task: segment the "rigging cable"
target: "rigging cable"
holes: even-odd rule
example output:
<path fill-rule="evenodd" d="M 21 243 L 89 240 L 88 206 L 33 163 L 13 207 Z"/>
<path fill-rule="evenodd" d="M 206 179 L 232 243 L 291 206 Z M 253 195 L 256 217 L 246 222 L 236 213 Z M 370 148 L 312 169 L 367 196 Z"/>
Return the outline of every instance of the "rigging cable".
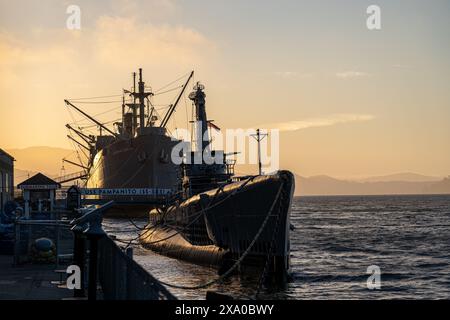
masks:
<path fill-rule="evenodd" d="M 174 91 L 178 89 L 183 88 L 183 85 L 177 87 L 170 89 L 169 89 L 165 91 L 154 94 L 154 96 L 160 95 Z"/>
<path fill-rule="evenodd" d="M 72 100 L 68 100 L 68 101 L 79 104 L 103 104 L 116 103 L 120 103 L 124 101 L 120 100 L 104 101 L 82 101 Z M 128 100 L 127 102 L 129 102 Z"/>
<path fill-rule="evenodd" d="M 186 76 L 190 74 L 190 72 L 187 73 L 175 80 L 162 87 L 155 91 L 154 90 L 154 94 L 155 94 L 166 88 L 175 83 L 186 77 Z"/>
<path fill-rule="evenodd" d="M 122 96 L 122 94 L 117 94 L 115 95 L 102 96 L 92 97 L 76 98 L 68 99 L 66 99 L 70 101 L 75 100 L 89 100 L 94 99 L 109 98 Z"/>

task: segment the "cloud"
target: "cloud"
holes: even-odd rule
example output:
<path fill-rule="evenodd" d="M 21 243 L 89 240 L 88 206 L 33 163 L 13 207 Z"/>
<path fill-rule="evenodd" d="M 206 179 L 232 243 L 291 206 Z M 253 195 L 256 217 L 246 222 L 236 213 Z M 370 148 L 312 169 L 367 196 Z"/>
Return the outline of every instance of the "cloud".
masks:
<path fill-rule="evenodd" d="M 181 9 L 177 3 L 173 0 L 147 0 L 143 1 L 127 0 L 113 0 L 109 3 L 111 3 L 112 15 L 116 16 L 137 17 L 149 20 L 156 21 L 154 20 L 162 21 L 165 19 L 171 18 L 172 19 Z"/>
<path fill-rule="evenodd" d="M 296 77 L 298 74 L 298 72 L 288 71 L 284 71 L 282 72 L 275 72 L 275 75 L 282 78 L 289 78 Z"/>
<path fill-rule="evenodd" d="M 366 77 L 370 76 L 370 74 L 365 72 L 355 71 L 343 71 L 345 72 L 340 72 L 336 73 L 336 77 L 343 79 L 352 79 L 357 78 Z"/>
<path fill-rule="evenodd" d="M 295 131 L 309 128 L 318 127 L 323 127 L 346 123 L 359 122 L 369 121 L 375 118 L 373 115 L 365 114 L 336 114 L 325 117 L 305 119 L 306 120 L 298 120 L 283 122 L 263 124 L 257 127 L 268 129 L 278 129 L 281 131 Z"/>
<path fill-rule="evenodd" d="M 274 72 L 274 75 L 281 78 L 285 79 L 302 78 L 308 78 L 314 75 L 311 73 L 301 73 L 294 71 L 284 71 L 282 72 Z"/>
<path fill-rule="evenodd" d="M 19 31 L 4 29 L 0 24 L 0 119 L 22 119 L 24 130 L 18 137 L 14 137 L 14 143 L 18 145 L 29 145 L 30 141 L 34 144 L 60 145 L 62 138 L 60 127 L 65 131 L 61 122 L 69 120 L 67 109 L 63 107 L 63 99 L 68 97 L 106 95 L 120 92 L 120 88 L 131 85 L 131 72 L 142 66 L 144 72 L 144 78 L 148 85 L 161 85 L 190 70 L 195 69 L 207 70 L 216 60 L 218 52 L 214 43 L 200 32 L 189 26 L 178 24 L 159 23 L 152 20 L 112 15 L 104 15 L 97 18 L 95 22 L 81 25 L 81 30 L 68 30 L 62 22 L 63 27 L 37 27 L 24 33 Z M 0 138 L 7 139 L 15 121 L 0 121 Z M 38 127 L 47 121 L 49 116 L 62 121 L 52 121 L 48 130 L 40 131 Z M 20 97 L 20 108 L 8 107 L 17 105 L 17 97 Z M 97 106 L 103 110 L 105 106 Z"/>
<path fill-rule="evenodd" d="M 54 29 L 44 28 L 33 30 L 25 36 L 5 31 L 0 31 L 0 91 L 8 93 L 12 97 L 18 93 L 9 91 L 24 85 L 42 88 L 45 83 L 47 87 L 53 87 L 63 83 L 78 86 L 88 83 L 86 79 L 94 80 L 95 74 L 102 75 L 103 78 L 130 72 L 138 66 L 158 72 L 178 72 L 205 65 L 212 61 L 217 53 L 215 44 L 193 28 L 181 25 L 157 24 L 135 18 L 103 15 L 98 18 L 92 26 L 82 26 L 81 30 L 70 30 L 63 28 Z"/>
<path fill-rule="evenodd" d="M 86 27 L 75 31 L 64 29 L 48 29 L 35 32 L 35 38 L 27 41 L 22 40 L 10 33 L 0 32 L 0 67 L 27 67 L 47 64 L 54 66 L 60 63 L 69 63 L 76 60 L 84 65 L 90 62 L 113 65 L 122 65 L 127 61 L 133 61 L 133 63 L 143 63 L 152 65 L 175 64 L 181 65 L 193 64 L 202 57 L 204 58 L 215 50 L 214 44 L 200 33 L 193 29 L 184 26 L 162 25 L 155 25 L 148 22 L 142 22 L 134 18 L 126 18 L 114 16 L 102 16 L 97 19 L 94 27 L 90 29 Z"/>
<path fill-rule="evenodd" d="M 409 65 L 399 64 L 395 64 L 391 66 L 394 68 L 405 69 L 410 69 L 413 67 Z"/>
<path fill-rule="evenodd" d="M 158 64 L 166 63 L 175 64 L 192 64 L 201 57 L 205 57 L 203 53 L 214 51 L 214 45 L 200 33 L 192 29 L 180 26 L 159 25 L 157 26 L 150 23 L 139 23 L 135 18 L 127 18 L 104 16 L 98 19 L 93 37 L 94 37 L 93 48 L 98 60 L 112 65 L 117 64 L 122 64 L 126 60 L 143 61 L 147 63 Z"/>

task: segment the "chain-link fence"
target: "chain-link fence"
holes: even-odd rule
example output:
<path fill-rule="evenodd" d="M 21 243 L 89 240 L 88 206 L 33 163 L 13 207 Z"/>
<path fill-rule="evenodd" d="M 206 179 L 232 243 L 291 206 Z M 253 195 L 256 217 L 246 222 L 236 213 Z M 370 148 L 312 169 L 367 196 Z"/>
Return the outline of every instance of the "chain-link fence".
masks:
<path fill-rule="evenodd" d="M 111 300 L 176 300 L 176 298 L 148 272 L 118 247 L 116 243 L 109 237 L 104 237 L 99 244 L 99 281 L 101 285 L 104 299 Z"/>
<path fill-rule="evenodd" d="M 67 221 L 55 220 L 24 220 L 18 219 L 15 224 L 14 264 L 17 265 L 28 263 L 45 264 L 55 264 L 57 268 L 62 263 L 71 261 L 73 254 L 73 234 L 70 230 L 70 226 Z"/>

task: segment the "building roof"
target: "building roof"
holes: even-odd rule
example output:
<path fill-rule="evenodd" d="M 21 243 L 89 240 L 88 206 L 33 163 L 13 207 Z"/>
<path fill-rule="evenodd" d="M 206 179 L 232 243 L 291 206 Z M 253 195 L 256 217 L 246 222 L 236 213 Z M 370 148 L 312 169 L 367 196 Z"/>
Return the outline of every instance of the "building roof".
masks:
<path fill-rule="evenodd" d="M 52 189 L 56 189 L 61 187 L 61 185 L 57 182 L 44 175 L 41 173 L 37 173 L 37 174 L 18 184 L 18 188 L 23 189 L 42 189 Z"/>
<path fill-rule="evenodd" d="M 7 152 L 0 148 L 0 155 L 4 155 L 8 157 L 12 160 L 15 160 L 13 156 L 7 153 Z"/>

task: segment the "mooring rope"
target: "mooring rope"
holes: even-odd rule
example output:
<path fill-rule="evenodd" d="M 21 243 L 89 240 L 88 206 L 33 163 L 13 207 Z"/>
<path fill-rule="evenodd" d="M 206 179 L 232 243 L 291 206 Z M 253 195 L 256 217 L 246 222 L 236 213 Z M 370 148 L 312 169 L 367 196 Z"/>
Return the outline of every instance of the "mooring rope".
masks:
<path fill-rule="evenodd" d="M 148 245 L 161 242 L 169 239 L 179 234 L 183 230 L 189 227 L 197 221 L 200 217 L 204 215 L 205 212 L 217 206 L 225 201 L 231 197 L 242 191 L 243 187 L 245 186 L 257 176 L 253 176 L 249 178 L 238 188 L 224 198 L 215 203 L 211 205 L 211 204 L 217 196 L 223 189 L 219 188 L 215 194 L 208 207 L 202 209 L 201 211 L 191 214 L 191 216 L 196 216 L 192 221 L 181 229 L 177 231 L 173 234 L 165 238 L 146 243 L 144 244 Z M 157 226 L 160 226 L 157 225 L 146 228 L 143 233 L 136 237 L 131 239 L 120 239 L 119 243 L 120 242 L 125 243 L 131 243 L 136 240 L 147 235 L 147 233 Z M 163 222 L 162 226 L 171 226 Z M 176 206 L 178 207 L 181 205 L 179 204 Z"/>
<path fill-rule="evenodd" d="M 272 204 L 270 209 L 267 214 L 260 228 L 256 234 L 254 238 L 242 255 L 230 268 L 230 269 L 223 274 L 219 277 L 213 280 L 207 282 L 200 285 L 194 286 L 184 286 L 171 284 L 163 281 L 157 280 L 162 284 L 166 286 L 179 289 L 192 290 L 200 289 L 205 288 L 224 279 L 236 269 L 243 260 L 250 252 L 251 249 L 258 239 L 265 227 L 282 191 L 284 183 L 282 183 Z"/>
<path fill-rule="evenodd" d="M 275 225 L 274 230 L 270 244 L 270 247 L 267 254 L 266 261 L 264 268 L 260 276 L 255 294 L 255 299 L 257 298 L 262 288 L 268 271 L 270 260 L 272 253 L 277 234 L 278 234 L 281 211 L 281 205 L 283 198 L 284 192 L 280 193 L 281 201 L 279 208 L 278 206 L 278 212 Z"/>

